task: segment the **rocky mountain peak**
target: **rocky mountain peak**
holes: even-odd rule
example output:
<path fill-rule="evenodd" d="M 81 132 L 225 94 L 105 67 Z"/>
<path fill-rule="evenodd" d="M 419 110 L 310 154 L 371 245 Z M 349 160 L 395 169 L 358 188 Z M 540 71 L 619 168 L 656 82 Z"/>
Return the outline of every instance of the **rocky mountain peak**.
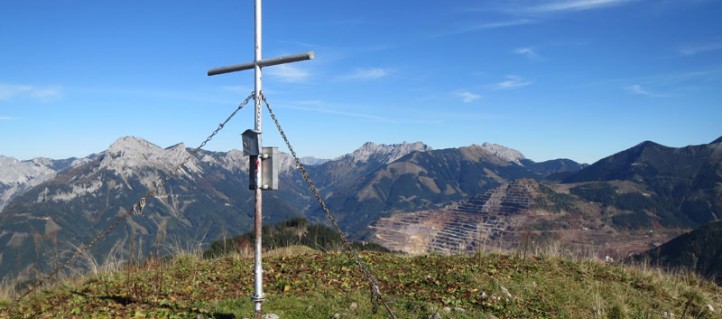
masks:
<path fill-rule="evenodd" d="M 481 148 L 487 152 L 505 161 L 509 162 L 513 162 L 517 164 L 521 165 L 521 160 L 525 159 L 524 155 L 520 152 L 516 150 L 498 144 L 488 143 L 484 142 L 481 147 Z"/>
<path fill-rule="evenodd" d="M 107 151 L 108 154 L 114 157 L 128 156 L 132 157 L 147 153 L 156 152 L 160 151 L 162 149 L 160 147 L 145 140 L 141 138 L 131 136 L 128 136 L 120 138 L 110 145 Z"/>
<path fill-rule="evenodd" d="M 332 161 L 330 159 L 318 158 L 310 156 L 309 156 L 298 158 L 303 165 L 308 166 L 312 166 L 321 165 L 327 162 Z"/>
<path fill-rule="evenodd" d="M 124 176 L 128 176 L 133 173 L 133 169 L 148 167 L 169 171 L 174 169 L 183 162 L 190 156 L 190 160 L 184 165 L 192 171 L 197 171 L 200 169 L 195 160 L 186 149 L 185 145 L 181 143 L 164 149 L 141 138 L 129 136 L 118 139 L 112 144 L 106 152 L 100 164 L 100 168 L 110 169 Z"/>
<path fill-rule="evenodd" d="M 56 172 L 52 168 L 52 161 L 44 158 L 38 158 L 27 161 L 21 161 L 14 158 L 0 155 L 0 165 L 3 169 L 0 172 L 0 184 L 4 184 L 8 185 L 26 183 L 39 177 L 43 180 L 54 177 Z"/>
<path fill-rule="evenodd" d="M 0 212 L 12 198 L 29 188 L 51 179 L 55 177 L 57 173 L 53 166 L 53 161 L 46 158 L 38 158 L 26 161 L 21 161 L 14 158 L 0 155 Z"/>
<path fill-rule="evenodd" d="M 400 144 L 393 144 L 389 145 L 383 144 L 376 144 L 372 142 L 368 142 L 352 153 L 344 156 L 341 158 L 348 158 L 353 160 L 353 162 L 366 162 L 372 159 L 381 162 L 390 163 L 414 151 L 428 151 L 432 149 L 429 146 L 421 142 L 410 143 L 404 142 Z"/>

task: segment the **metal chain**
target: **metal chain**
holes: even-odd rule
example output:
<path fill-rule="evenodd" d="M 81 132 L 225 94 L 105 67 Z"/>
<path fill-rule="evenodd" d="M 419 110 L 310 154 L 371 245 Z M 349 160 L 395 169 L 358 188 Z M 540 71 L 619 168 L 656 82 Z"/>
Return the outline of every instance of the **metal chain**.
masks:
<path fill-rule="evenodd" d="M 396 319 L 396 315 L 383 297 L 380 290 L 378 281 L 366 264 L 352 246 L 339 226 L 333 214 L 327 206 L 304 166 L 295 152 L 272 109 L 262 92 L 260 95 L 267 108 L 271 117 L 290 152 L 295 161 L 296 166 L 322 209 L 327 218 L 341 237 L 343 241 L 343 245 L 347 253 L 351 255 L 360 268 L 369 283 L 371 294 L 371 301 L 374 313 L 377 313 L 378 301 L 382 304 L 392 318 Z"/>
<path fill-rule="evenodd" d="M 219 131 L 223 129 L 226 124 L 247 104 L 252 100 L 254 96 L 254 92 L 250 92 L 252 93 L 241 103 L 239 105 L 226 119 L 226 120 L 219 124 L 219 125 L 197 148 L 191 151 L 194 153 L 203 148 Z"/>
<path fill-rule="evenodd" d="M 253 97 L 253 91 L 225 120 L 196 148 L 191 150 L 189 155 L 179 164 L 175 168 L 172 172 L 163 179 L 157 180 L 156 186 L 132 205 L 130 210 L 128 210 L 107 227 L 99 232 L 87 245 L 83 245 L 77 249 L 74 254 L 61 265 L 57 266 L 54 271 L 40 279 L 29 289 L 15 300 L 15 304 L 57 275 L 64 269 L 82 255 L 88 252 L 94 245 L 122 223 L 126 219 L 133 214 L 137 216 L 141 215 L 143 209 L 147 201 L 161 189 L 165 181 L 178 174 L 184 165 L 214 137 Z"/>

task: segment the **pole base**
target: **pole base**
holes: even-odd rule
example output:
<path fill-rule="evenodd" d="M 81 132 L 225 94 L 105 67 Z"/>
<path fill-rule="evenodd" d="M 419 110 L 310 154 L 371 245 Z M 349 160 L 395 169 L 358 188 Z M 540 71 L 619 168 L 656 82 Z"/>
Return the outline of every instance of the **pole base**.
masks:
<path fill-rule="evenodd" d="M 266 300 L 265 296 L 261 295 L 262 296 L 254 295 L 250 299 L 255 303 L 254 308 L 255 315 L 255 319 L 262 319 L 262 302 Z"/>

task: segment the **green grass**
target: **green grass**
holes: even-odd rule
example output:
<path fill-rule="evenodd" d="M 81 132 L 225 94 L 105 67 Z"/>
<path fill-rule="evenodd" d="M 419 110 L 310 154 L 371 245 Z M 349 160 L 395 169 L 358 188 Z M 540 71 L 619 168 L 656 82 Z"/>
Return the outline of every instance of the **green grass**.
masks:
<path fill-rule="evenodd" d="M 665 312 L 674 314 L 676 318 L 719 318 L 722 305 L 722 288 L 691 275 L 668 275 L 652 269 L 607 264 L 591 260 L 572 260 L 555 257 L 537 256 L 524 258 L 512 255 L 482 254 L 471 256 L 448 256 L 428 255 L 412 257 L 387 253 L 365 252 L 361 255 L 381 281 L 380 290 L 399 318 L 462 318 L 663 318 Z M 236 256 L 203 259 L 198 255 L 184 255 L 165 261 L 152 260 L 143 264 L 113 272 L 97 274 L 64 282 L 34 293 L 17 303 L 0 300 L 0 318 L 253 318 L 253 305 L 250 300 L 253 284 L 253 259 Z M 263 304 L 264 312 L 277 314 L 282 318 L 389 318 L 382 305 L 374 314 L 368 284 L 354 261 L 343 253 L 318 253 L 300 249 L 297 254 L 287 252 L 268 256 L 264 260 L 264 288 L 268 299 Z M 711 313 L 706 305 L 712 306 L 715 310 Z"/>

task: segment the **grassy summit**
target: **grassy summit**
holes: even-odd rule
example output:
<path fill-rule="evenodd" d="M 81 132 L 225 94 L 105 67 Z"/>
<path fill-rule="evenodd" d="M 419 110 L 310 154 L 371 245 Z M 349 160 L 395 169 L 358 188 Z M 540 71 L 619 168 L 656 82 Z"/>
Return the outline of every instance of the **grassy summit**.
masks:
<path fill-rule="evenodd" d="M 722 318 L 722 288 L 691 275 L 671 275 L 639 266 L 629 267 L 592 260 L 570 259 L 548 256 L 524 256 L 479 253 L 471 256 L 451 256 L 427 255 L 413 257 L 389 253 L 365 252 L 360 254 L 381 281 L 381 291 L 399 318 Z M 249 297 L 252 293 L 253 259 L 238 254 L 206 259 L 197 254 L 181 256 L 163 261 L 151 260 L 142 264 L 105 271 L 70 280 L 31 294 L 15 305 L 8 294 L 0 304 L 0 318 L 252 318 L 253 307 Z M 382 306 L 375 315 L 370 300 L 369 286 L 352 258 L 345 254 L 332 252 L 321 253 L 305 247 L 269 253 L 264 262 L 265 291 L 269 299 L 263 304 L 264 312 L 277 314 L 282 318 L 389 318 Z"/>

